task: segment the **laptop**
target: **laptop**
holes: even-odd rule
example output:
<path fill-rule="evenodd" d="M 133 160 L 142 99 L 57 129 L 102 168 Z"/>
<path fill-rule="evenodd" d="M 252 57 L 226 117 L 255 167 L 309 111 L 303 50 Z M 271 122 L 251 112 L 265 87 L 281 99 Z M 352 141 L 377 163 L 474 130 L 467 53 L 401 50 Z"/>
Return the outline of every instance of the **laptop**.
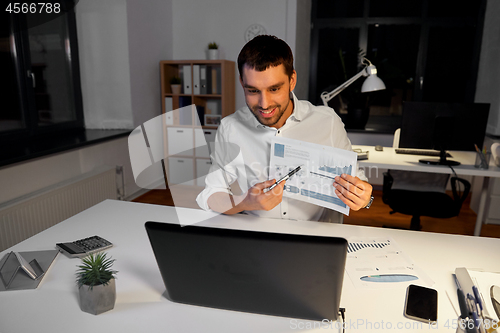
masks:
<path fill-rule="evenodd" d="M 145 227 L 166 288 L 165 296 L 170 300 L 175 302 L 200 306 L 301 319 L 320 320 L 337 320 L 347 251 L 347 241 L 343 238 L 224 229 L 198 226 L 194 225 L 181 227 L 177 224 L 146 222 Z"/>

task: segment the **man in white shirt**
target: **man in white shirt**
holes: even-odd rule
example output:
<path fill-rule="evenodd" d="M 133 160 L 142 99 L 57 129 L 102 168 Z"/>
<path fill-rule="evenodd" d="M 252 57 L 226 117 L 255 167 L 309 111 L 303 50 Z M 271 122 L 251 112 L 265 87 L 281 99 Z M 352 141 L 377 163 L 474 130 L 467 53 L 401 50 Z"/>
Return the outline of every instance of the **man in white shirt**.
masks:
<path fill-rule="evenodd" d="M 269 179 L 270 143 L 273 136 L 280 136 L 347 150 L 351 150 L 351 145 L 341 120 L 331 108 L 313 105 L 306 101 L 299 101 L 292 92 L 296 85 L 297 75 L 293 67 L 293 55 L 288 45 L 283 41 L 273 36 L 257 36 L 245 45 L 238 56 L 238 68 L 247 106 L 224 118 L 217 132 L 216 139 L 216 152 L 212 155 L 213 165 L 211 171 L 206 178 L 206 189 L 198 195 L 197 201 L 201 208 L 227 214 L 234 214 L 242 211 L 262 217 L 318 221 L 332 221 L 330 212 L 322 207 L 305 202 L 283 197 L 284 182 L 279 183 L 272 191 L 264 191 L 277 181 Z M 360 178 L 367 179 L 361 170 L 356 177 L 344 174 L 336 178 L 332 185 L 336 188 L 335 192 L 342 201 L 354 211 L 371 205 L 372 186 Z"/>

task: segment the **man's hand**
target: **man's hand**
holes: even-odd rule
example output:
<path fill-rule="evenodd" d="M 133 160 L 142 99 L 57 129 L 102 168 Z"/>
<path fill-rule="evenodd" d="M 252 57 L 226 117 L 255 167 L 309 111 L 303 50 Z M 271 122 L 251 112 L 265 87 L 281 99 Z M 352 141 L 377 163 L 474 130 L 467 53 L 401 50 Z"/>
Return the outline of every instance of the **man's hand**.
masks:
<path fill-rule="evenodd" d="M 332 185 L 336 188 L 335 192 L 340 199 L 348 206 L 355 211 L 365 207 L 369 202 L 371 197 L 372 191 L 372 186 L 368 183 L 356 177 L 350 176 L 352 175 L 343 174 L 340 176 L 335 177 L 335 181 Z"/>
<path fill-rule="evenodd" d="M 267 192 L 264 192 L 265 189 L 273 185 L 277 180 L 269 180 L 264 182 L 256 184 L 250 188 L 245 198 L 242 203 L 243 210 L 263 210 L 268 211 L 272 209 L 278 205 L 282 201 L 283 189 L 286 182 L 284 180 L 271 190 Z"/>
<path fill-rule="evenodd" d="M 276 182 L 274 179 L 260 183 L 258 183 L 251 187 L 244 198 L 240 198 L 243 196 L 238 196 L 231 198 L 229 194 L 221 192 L 218 192 L 211 195 L 208 200 L 208 204 L 211 209 L 218 212 L 230 215 L 231 214 L 235 214 L 245 210 L 247 211 L 254 210 L 264 210 L 269 211 L 281 203 L 285 181 L 283 181 L 271 190 L 265 193 L 264 190 L 272 185 Z M 235 202 L 237 206 L 233 206 Z"/>

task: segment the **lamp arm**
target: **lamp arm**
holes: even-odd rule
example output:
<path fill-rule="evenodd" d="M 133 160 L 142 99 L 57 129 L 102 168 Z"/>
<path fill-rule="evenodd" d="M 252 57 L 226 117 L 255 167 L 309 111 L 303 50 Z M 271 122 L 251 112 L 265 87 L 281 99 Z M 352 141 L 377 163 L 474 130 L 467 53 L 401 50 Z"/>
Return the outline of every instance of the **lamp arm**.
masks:
<path fill-rule="evenodd" d="M 367 65 L 357 74 L 330 92 L 322 92 L 321 94 L 321 98 L 323 101 L 324 106 L 328 106 L 328 101 L 329 101 L 338 94 L 351 84 L 361 77 L 362 76 L 368 76 L 368 74 L 366 71 Z"/>

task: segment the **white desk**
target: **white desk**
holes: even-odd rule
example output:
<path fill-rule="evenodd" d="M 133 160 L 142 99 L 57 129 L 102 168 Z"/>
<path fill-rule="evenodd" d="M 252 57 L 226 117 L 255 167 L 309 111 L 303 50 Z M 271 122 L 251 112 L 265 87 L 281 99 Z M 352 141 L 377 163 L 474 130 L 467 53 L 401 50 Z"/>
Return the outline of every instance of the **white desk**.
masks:
<path fill-rule="evenodd" d="M 402 170 L 423 172 L 453 174 L 449 166 L 429 165 L 417 162 L 423 158 L 430 158 L 417 155 L 396 154 L 393 147 L 384 147 L 384 151 L 375 151 L 374 146 L 353 146 L 353 148 L 359 148 L 365 151 L 369 151 L 369 156 L 368 160 L 359 161 L 359 167 L 365 168 L 367 175 L 371 167 L 373 172 L 374 168 Z M 474 167 L 476 153 L 464 151 L 449 151 L 453 157 L 448 159 L 455 160 L 461 162 L 461 165 L 452 167 L 458 175 L 466 175 L 484 177 L 481 192 L 478 211 L 474 233 L 475 236 L 479 236 L 484 218 L 485 209 L 490 177 L 500 177 L 500 168 L 490 161 L 489 169 L 481 169 Z"/>
<path fill-rule="evenodd" d="M 79 261 L 59 254 L 37 290 L 0 292 L 0 333 L 54 332 L 91 332 L 97 329 L 101 332 L 239 332 L 277 332 L 304 331 L 308 321 L 293 321 L 289 318 L 260 315 L 179 304 L 168 301 L 162 295 L 165 289 L 144 228 L 144 223 L 149 220 L 169 222 L 176 222 L 175 209 L 171 207 L 107 200 L 20 243 L 0 254 L 1 257 L 8 251 L 29 251 L 53 249 L 57 242 L 70 241 L 97 234 L 115 243 L 108 253 L 116 260 L 114 267 L 117 271 L 117 301 L 114 309 L 97 316 L 82 312 L 79 307 L 75 277 L 76 267 Z M 344 278 L 341 306 L 346 308 L 347 332 L 385 331 L 376 325 L 406 325 L 410 329 L 394 330 L 408 332 L 456 332 L 445 327 L 446 321 L 456 319 L 456 315 L 446 295 L 445 289 L 454 290 L 451 274 L 458 267 L 479 268 L 500 273 L 500 239 L 473 237 L 312 222 L 263 219 L 242 215 L 234 216 L 219 216 L 203 223 L 206 225 L 225 228 L 346 237 L 392 237 L 400 246 L 434 281 L 439 294 L 438 313 L 438 327 L 430 329 L 426 325 L 414 326 L 417 322 L 406 319 L 403 315 L 405 288 L 376 291 L 356 290 L 346 274 Z M 314 332 L 336 332 L 333 328 L 317 327 Z M 182 209 L 191 214 L 205 214 L 198 211 Z"/>

